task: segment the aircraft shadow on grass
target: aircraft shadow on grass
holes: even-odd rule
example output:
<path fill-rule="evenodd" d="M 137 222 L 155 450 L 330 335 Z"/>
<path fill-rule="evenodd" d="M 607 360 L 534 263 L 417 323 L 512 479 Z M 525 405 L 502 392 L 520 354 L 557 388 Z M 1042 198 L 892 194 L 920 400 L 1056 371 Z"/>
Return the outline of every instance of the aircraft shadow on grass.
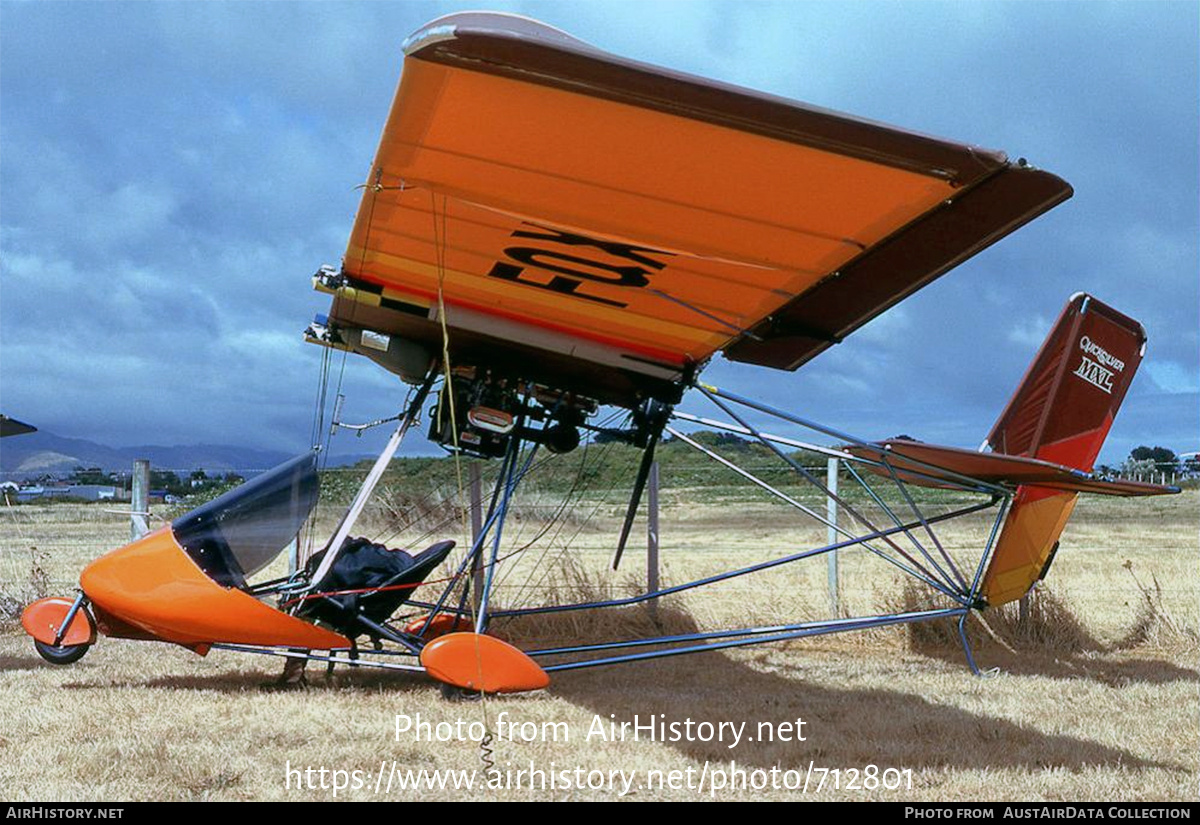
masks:
<path fill-rule="evenodd" d="M 867 688 L 837 689 L 804 681 L 801 654 L 790 675 L 767 673 L 728 660 L 720 654 L 703 654 L 686 661 L 664 662 L 602 682 L 574 674 L 563 677 L 552 690 L 564 699 L 587 707 L 606 719 L 633 723 L 635 712 L 643 722 L 650 715 L 680 722 L 689 715 L 698 721 L 745 723 L 746 734 L 753 736 L 759 724 L 806 720 L 807 741 L 782 744 L 743 743 L 732 749 L 721 743 L 685 742 L 668 743 L 687 757 L 698 761 L 727 762 L 733 758 L 741 765 L 763 768 L 802 769 L 813 759 L 818 767 L 948 767 L 978 770 L 1108 767 L 1184 769 L 1180 765 L 1143 759 L 1130 752 L 1075 736 L 1046 733 L 1002 719 L 943 705 L 908 691 Z M 703 685 L 706 672 L 733 667 L 738 691 L 721 696 L 701 689 L 702 701 L 688 701 L 690 687 Z M 618 685 L 623 696 L 638 694 L 636 710 L 612 693 Z M 766 702 L 750 698 L 764 695 L 778 697 Z"/>
<path fill-rule="evenodd" d="M 735 762 L 748 768 L 803 769 L 813 760 L 818 767 L 954 768 L 972 770 L 1022 769 L 1033 770 L 1103 767 L 1185 769 L 1170 762 L 1144 759 L 1129 751 L 1078 736 L 1048 733 L 1001 718 L 945 705 L 899 687 L 915 665 L 897 658 L 893 668 L 896 688 L 835 687 L 806 680 L 803 642 L 784 652 L 779 647 L 755 648 L 752 663 L 742 656 L 709 652 L 642 663 L 556 673 L 548 692 L 592 712 L 603 724 L 654 720 L 743 724 L 744 737 L 758 737 L 760 723 L 778 724 L 804 719 L 806 741 L 764 742 L 745 740 L 732 749 L 729 741 L 665 741 L 665 745 L 694 761 Z M 1036 655 L 1026 670 L 1004 668 L 1017 675 L 1045 675 L 1065 679 L 1088 679 L 1116 687 L 1135 682 L 1151 684 L 1199 680 L 1195 672 L 1161 661 L 1108 662 L 1077 657 L 1055 665 Z M 63 685 L 66 689 L 95 690 L 118 686 L 225 692 L 260 690 L 277 671 L 260 666 L 253 669 L 103 682 L 74 682 Z M 315 700 L 325 691 L 377 692 L 384 689 L 397 697 L 426 695 L 437 688 L 426 676 L 414 674 L 338 668 L 332 681 L 325 678 L 324 667 L 309 666 L 309 692 Z M 976 683 L 960 656 L 947 649 L 928 654 L 960 667 L 964 691 L 981 684 L 986 703 L 987 681 Z M 691 618 L 675 612 L 663 619 L 674 633 L 696 626 Z M 583 739 L 588 731 L 571 728 L 572 741 Z M 1083 712 L 1064 707 L 1062 712 L 1078 720 Z M 518 718 L 520 707 L 505 706 Z M 498 701 L 520 703 L 520 696 Z"/>
<path fill-rule="evenodd" d="M 45 662 L 34 654 L 24 655 L 16 655 L 0 654 L 0 672 L 27 671 L 35 671 L 44 670 L 47 666 Z"/>
<path fill-rule="evenodd" d="M 1163 685 L 1175 682 L 1200 682 L 1200 672 L 1162 659 L 1136 659 L 1117 661 L 1089 655 L 1103 650 L 1064 654 L 1018 651 L 1016 655 L 1005 651 L 995 650 L 976 657 L 979 667 L 987 669 L 997 668 L 1000 672 L 1018 676 L 1043 676 L 1056 679 L 1087 679 L 1116 689 L 1135 684 Z M 920 650 L 922 654 L 951 663 L 962 661 L 962 652 L 944 650 Z"/>
<path fill-rule="evenodd" d="M 757 648 L 752 656 L 766 667 L 756 667 L 722 653 L 706 653 L 651 662 L 637 667 L 617 667 L 559 674 L 549 689 L 557 696 L 590 709 L 606 721 L 633 723 L 635 717 L 680 721 L 745 723 L 746 736 L 755 736 L 759 724 L 806 720 L 806 742 L 745 743 L 732 749 L 720 742 L 683 741 L 667 743 L 690 759 L 765 768 L 804 769 L 812 759 L 818 767 L 946 767 L 975 770 L 1107 767 L 1185 769 L 1172 763 L 1141 758 L 1131 752 L 1077 736 L 1047 733 L 1003 719 L 944 705 L 902 688 L 913 664 L 896 660 L 894 671 L 896 688 L 832 687 L 807 681 L 802 641 L 783 654 L 779 648 Z M 1175 680 L 1197 681 L 1197 673 L 1164 662 L 1088 663 L 1088 672 L 1072 671 L 1065 664 L 1062 678 L 1090 678 L 1111 685 L 1126 680 L 1160 684 Z M 975 686 L 959 650 L 957 655 L 964 691 Z M 1076 721 L 1084 712 L 1063 708 L 1063 713 Z"/>

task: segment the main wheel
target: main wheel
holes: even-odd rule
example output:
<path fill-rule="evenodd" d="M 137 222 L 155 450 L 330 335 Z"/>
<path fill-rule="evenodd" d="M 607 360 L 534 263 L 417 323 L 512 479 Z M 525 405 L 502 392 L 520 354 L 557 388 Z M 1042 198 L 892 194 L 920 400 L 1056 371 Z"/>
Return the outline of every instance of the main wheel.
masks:
<path fill-rule="evenodd" d="M 57 665 L 67 665 L 77 661 L 85 655 L 91 645 L 87 644 L 56 646 L 34 640 L 34 646 L 40 656 L 49 663 Z"/>
<path fill-rule="evenodd" d="M 445 683 L 440 683 L 442 699 L 452 702 L 467 702 L 480 701 L 483 695 L 481 692 Z"/>

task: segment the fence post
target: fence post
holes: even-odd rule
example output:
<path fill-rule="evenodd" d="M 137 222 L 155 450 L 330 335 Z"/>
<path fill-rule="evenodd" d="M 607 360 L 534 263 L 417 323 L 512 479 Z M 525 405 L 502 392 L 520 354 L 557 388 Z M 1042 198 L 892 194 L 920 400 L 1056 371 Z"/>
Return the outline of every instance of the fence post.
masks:
<path fill-rule="evenodd" d="M 480 463 L 472 460 L 469 464 L 469 486 L 472 548 L 477 541 L 482 530 L 482 489 Z M 484 566 L 482 562 L 482 551 L 475 558 L 472 576 L 472 602 L 475 615 L 479 613 L 484 583 Z"/>
<path fill-rule="evenodd" d="M 837 543 L 840 539 L 836 526 L 838 522 L 838 505 L 835 497 L 838 491 L 838 483 L 840 464 L 838 457 L 829 457 L 827 463 L 827 487 L 831 495 L 827 499 L 827 520 L 831 523 L 827 528 L 827 544 Z M 833 618 L 839 617 L 840 611 L 839 574 L 838 551 L 834 550 L 827 553 L 827 577 L 830 611 Z"/>
<path fill-rule="evenodd" d="M 650 462 L 650 475 L 647 481 L 646 510 L 646 592 L 656 592 L 659 588 L 659 462 Z M 652 600 L 649 607 L 655 607 L 656 602 Z"/>
<path fill-rule="evenodd" d="M 646 592 L 659 592 L 659 462 L 650 462 L 650 475 L 647 479 L 646 516 Z M 658 625 L 659 617 L 659 600 L 653 598 L 649 601 L 650 619 Z"/>
<path fill-rule="evenodd" d="M 134 461 L 131 488 L 131 541 L 135 541 L 149 532 L 148 521 L 149 504 L 150 462 L 146 459 L 138 459 Z"/>

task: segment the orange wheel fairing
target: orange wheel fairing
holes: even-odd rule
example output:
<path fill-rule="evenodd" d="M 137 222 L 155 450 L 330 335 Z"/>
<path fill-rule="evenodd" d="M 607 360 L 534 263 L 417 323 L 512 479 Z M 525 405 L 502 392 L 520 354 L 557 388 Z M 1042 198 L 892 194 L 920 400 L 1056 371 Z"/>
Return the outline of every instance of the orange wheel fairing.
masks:
<path fill-rule="evenodd" d="M 420 661 L 430 675 L 439 681 L 462 688 L 487 693 L 508 693 L 541 689 L 549 685 L 549 676 L 541 667 L 522 651 L 494 637 L 467 632 L 447 634 L 429 643 L 421 652 Z"/>
<path fill-rule="evenodd" d="M 48 645 L 53 645 L 66 617 L 74 602 L 70 599 L 58 597 L 43 598 L 30 604 L 22 612 L 21 623 L 26 632 L 36 640 Z M 95 644 L 96 632 L 94 624 L 86 608 L 81 608 L 76 614 L 60 643 L 64 647 Z"/>

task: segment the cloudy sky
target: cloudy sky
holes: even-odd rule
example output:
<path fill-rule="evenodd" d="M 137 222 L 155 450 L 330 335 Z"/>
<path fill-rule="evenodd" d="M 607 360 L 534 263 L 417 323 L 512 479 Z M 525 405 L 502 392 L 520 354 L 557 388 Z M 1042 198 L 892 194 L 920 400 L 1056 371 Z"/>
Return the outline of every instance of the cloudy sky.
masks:
<path fill-rule="evenodd" d="M 0 2 L 0 409 L 49 431 L 117 445 L 224 443 L 297 451 L 308 445 L 321 351 L 300 339 L 305 323 L 329 304 L 307 280 L 320 264 L 339 261 L 400 69 L 402 39 L 431 18 L 480 4 L 402 2 Z M 981 441 L 1069 294 L 1084 289 L 1143 322 L 1150 336 L 1149 352 L 1101 459 L 1117 463 L 1139 442 L 1200 450 L 1200 102 L 1200 5 L 1193 2 L 737 3 L 636 1 L 491 3 L 488 7 L 535 16 L 607 51 L 1020 156 L 1070 181 L 1076 197 L 957 269 L 793 375 L 715 361 L 708 379 L 870 438 L 906 433 L 927 440 L 974 447 Z M 402 397 L 399 382 L 362 358 L 345 368 L 346 419 L 365 420 L 391 414 Z M 362 451 L 364 443 L 341 437 L 343 450 Z"/>

